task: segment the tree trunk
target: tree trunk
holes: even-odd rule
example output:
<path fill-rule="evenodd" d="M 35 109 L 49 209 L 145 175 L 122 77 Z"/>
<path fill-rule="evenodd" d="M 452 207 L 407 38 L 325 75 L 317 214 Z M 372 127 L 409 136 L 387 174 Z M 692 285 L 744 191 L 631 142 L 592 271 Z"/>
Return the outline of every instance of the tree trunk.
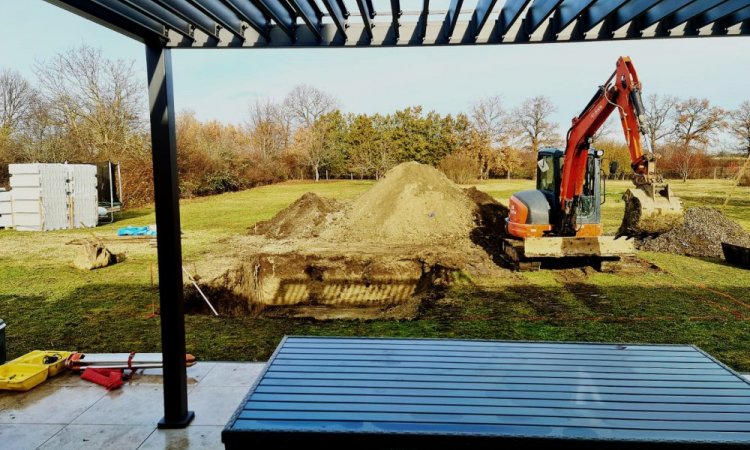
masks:
<path fill-rule="evenodd" d="M 318 182 L 320 179 L 319 167 L 316 164 L 314 167 L 315 178 L 315 182 Z"/>

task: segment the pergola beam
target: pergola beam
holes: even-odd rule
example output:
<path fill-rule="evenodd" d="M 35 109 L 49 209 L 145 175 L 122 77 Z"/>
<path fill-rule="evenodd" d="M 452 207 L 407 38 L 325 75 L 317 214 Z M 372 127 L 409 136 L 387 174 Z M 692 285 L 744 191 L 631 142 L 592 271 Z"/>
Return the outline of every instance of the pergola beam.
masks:
<path fill-rule="evenodd" d="M 254 29 L 267 40 L 269 37 L 269 28 L 268 17 L 256 6 L 251 2 L 243 0 L 224 0 L 228 7 L 242 20 Z"/>
<path fill-rule="evenodd" d="M 390 0 L 392 20 L 392 28 L 395 37 L 397 41 L 400 37 L 399 26 L 400 28 L 399 20 L 402 14 L 402 10 L 400 4 L 400 0 Z"/>
<path fill-rule="evenodd" d="M 128 15 L 119 10 L 113 9 L 110 3 L 87 0 L 46 0 L 51 3 L 118 32 L 144 43 L 148 42 L 152 43 L 167 42 L 166 29 L 147 17 L 134 11 L 135 14 Z M 139 15 L 144 21 L 138 20 Z"/>
<path fill-rule="evenodd" d="M 733 26 L 750 19 L 750 6 L 749 6 L 737 11 L 725 18 L 721 20 L 722 24 L 727 27 Z"/>
<path fill-rule="evenodd" d="M 159 428 L 185 428 L 194 419 L 194 413 L 188 410 L 184 309 L 178 176 L 177 170 L 174 99 L 172 77 L 171 50 L 158 45 L 146 45 L 146 53 L 153 165 L 154 192 L 157 232 L 157 246 L 163 374 L 164 418 L 158 423 Z"/>
<path fill-rule="evenodd" d="M 448 11 L 445 18 L 445 38 L 450 40 L 457 23 L 463 2 L 463 0 L 451 0 Z"/>
<path fill-rule="evenodd" d="M 598 0 L 587 8 L 581 18 L 581 24 L 580 28 L 582 32 L 587 32 L 606 19 L 612 14 L 627 1 L 625 0 Z"/>
<path fill-rule="evenodd" d="M 322 37 L 321 32 L 321 17 L 314 5 L 313 0 L 289 0 L 291 5 L 300 16 L 310 30 L 319 41 Z"/>
<path fill-rule="evenodd" d="M 340 33 L 344 36 L 344 39 L 347 39 L 346 28 L 349 26 L 346 22 L 346 18 L 344 14 L 338 1 L 336 0 L 322 0 L 324 4 L 334 23 L 338 29 Z"/>
<path fill-rule="evenodd" d="M 551 14 L 553 10 L 559 6 L 562 2 L 561 0 L 536 0 L 529 8 L 524 22 L 525 26 L 525 31 L 529 36 L 533 34 Z"/>
<path fill-rule="evenodd" d="M 189 22 L 212 38 L 219 40 L 220 38 L 218 31 L 218 24 L 212 19 L 193 7 L 187 0 L 153 0 L 180 17 Z"/>
<path fill-rule="evenodd" d="M 748 6 L 748 2 L 744 0 L 729 0 L 705 12 L 691 22 L 691 25 L 698 29 L 702 28 L 714 22 L 716 22 Z"/>
<path fill-rule="evenodd" d="M 642 30 L 647 28 L 657 23 L 665 20 L 676 12 L 694 3 L 700 3 L 700 0 L 666 0 L 656 4 L 645 12 L 639 20 L 639 28 Z"/>
<path fill-rule="evenodd" d="M 560 32 L 568 26 L 581 15 L 581 13 L 587 9 L 595 0 L 564 0 L 558 7 L 555 13 L 555 18 L 554 25 L 556 34 Z"/>
<path fill-rule="evenodd" d="M 664 20 L 664 28 L 671 29 L 696 17 L 708 10 L 714 8 L 714 7 L 726 2 L 728 0 L 700 0 L 693 2 L 678 10 Z"/>
<path fill-rule="evenodd" d="M 194 39 L 192 26 L 186 21 L 150 0 L 123 0 L 123 2 L 147 16 L 161 23 L 165 26 L 191 39 Z"/>
<path fill-rule="evenodd" d="M 295 37 L 295 20 L 291 11 L 286 8 L 282 3 L 276 0 L 254 0 L 254 2 L 258 8 L 262 10 L 265 14 L 272 18 L 278 27 L 294 42 Z"/>
<path fill-rule="evenodd" d="M 243 26 L 241 20 L 224 4 L 216 0 L 188 0 L 195 8 L 203 13 L 221 27 L 229 31 L 241 40 L 245 39 Z"/>
<path fill-rule="evenodd" d="M 469 27 L 473 27 L 474 41 L 480 33 L 487 22 L 491 12 L 495 5 L 497 0 L 479 0 L 472 15 L 472 25 Z"/>
<path fill-rule="evenodd" d="M 375 26 L 372 20 L 374 16 L 374 12 L 372 9 L 372 5 L 371 0 L 356 0 L 364 25 L 364 30 L 367 35 L 369 40 L 373 40 L 373 35 L 372 28 Z"/>
<path fill-rule="evenodd" d="M 469 11 L 464 0 L 451 0 L 447 10 L 430 12 L 430 0 L 421 0 L 422 11 L 410 11 L 405 21 L 402 14 L 403 0 L 390 0 L 383 13 L 390 14 L 382 24 L 376 24 L 373 0 L 355 0 L 362 19 L 352 20 L 343 0 L 47 0 L 141 41 L 163 42 L 168 48 L 197 48 L 380 47 L 540 43 L 656 38 L 672 38 L 750 35 L 750 24 L 746 23 L 744 8 L 750 7 L 750 0 L 506 0 L 499 6 L 497 0 L 476 0 L 476 7 Z M 486 30 L 488 22 L 493 22 L 490 30 Z"/>
<path fill-rule="evenodd" d="M 531 0 L 507 0 L 500 12 L 497 27 L 497 33 L 501 38 L 507 33 L 520 16 L 523 10 L 529 2 Z"/>
<path fill-rule="evenodd" d="M 617 9 L 610 23 L 612 31 L 617 30 L 638 17 L 646 11 L 646 10 L 654 5 L 654 0 L 631 0 Z"/>

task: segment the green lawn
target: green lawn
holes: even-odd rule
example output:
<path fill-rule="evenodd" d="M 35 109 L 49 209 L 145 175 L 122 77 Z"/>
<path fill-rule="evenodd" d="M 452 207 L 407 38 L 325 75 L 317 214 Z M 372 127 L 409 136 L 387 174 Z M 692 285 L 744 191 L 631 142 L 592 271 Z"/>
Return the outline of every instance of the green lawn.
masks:
<path fill-rule="evenodd" d="M 662 269 L 640 274 L 584 274 L 579 271 L 542 271 L 534 273 L 508 273 L 502 277 L 472 279 L 461 274 L 443 298 L 426 304 L 417 321 L 327 321 L 187 316 L 188 350 L 204 360 L 265 360 L 284 334 L 421 336 L 432 337 L 695 343 L 739 370 L 750 371 L 750 272 L 732 267 L 717 261 L 648 253 L 642 256 Z M 91 235 L 87 229 L 32 234 L 0 230 L 0 317 L 6 321 L 10 357 L 35 349 L 67 349 L 83 351 L 159 351 L 159 318 L 148 318 L 158 293 L 151 283 L 151 267 L 155 265 L 155 250 L 144 244 L 119 244 L 112 249 L 127 253 L 127 261 L 111 267 L 84 273 L 69 266 L 76 247 L 64 244 L 70 240 Z M 229 237 L 244 232 L 253 222 L 268 218 L 307 191 L 340 199 L 356 197 L 370 186 L 372 182 L 342 181 L 314 183 L 288 183 L 182 202 L 182 222 L 185 265 L 201 274 L 209 271 L 210 258 L 222 252 Z M 730 182 L 707 180 L 672 184 L 687 206 L 722 204 Z M 616 229 L 623 207 L 618 197 L 629 183 L 610 181 L 603 217 L 608 231 Z M 122 221 L 93 230 L 97 236 L 110 237 L 124 224 L 142 225 L 154 222 L 153 209 L 130 211 Z M 504 201 L 515 191 L 533 187 L 530 181 L 496 180 L 480 183 L 478 187 Z M 741 187 L 725 212 L 750 230 L 750 190 Z"/>

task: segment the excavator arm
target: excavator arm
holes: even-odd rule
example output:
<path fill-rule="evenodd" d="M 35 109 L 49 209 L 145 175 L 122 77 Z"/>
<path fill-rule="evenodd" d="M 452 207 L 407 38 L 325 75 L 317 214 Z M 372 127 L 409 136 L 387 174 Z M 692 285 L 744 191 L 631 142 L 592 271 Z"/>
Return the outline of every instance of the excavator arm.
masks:
<path fill-rule="evenodd" d="M 614 110 L 618 110 L 625 139 L 629 149 L 636 187 L 647 193 L 652 199 L 657 195 L 663 196 L 664 188 L 656 185 L 656 181 L 649 171 L 649 163 L 654 160 L 652 149 L 648 148 L 648 154 L 644 154 L 641 142 L 641 136 L 646 134 L 644 109 L 641 97 L 641 85 L 636 72 L 629 57 L 620 57 L 617 62 L 615 71 L 599 89 L 579 116 L 574 118 L 568 133 L 560 189 L 560 211 L 556 227 L 560 235 L 573 237 L 576 233 L 576 214 L 586 175 L 588 151 L 594 134 L 600 129 Z M 626 208 L 626 216 L 621 229 L 628 228 L 623 234 L 649 234 L 649 230 L 640 230 L 643 224 L 640 217 L 653 216 L 654 211 L 648 211 L 643 215 L 643 208 L 650 206 L 638 204 L 635 210 Z M 679 215 L 681 219 L 681 208 L 678 203 Z M 665 191 L 669 200 L 668 185 Z M 643 200 L 641 193 L 635 195 Z"/>

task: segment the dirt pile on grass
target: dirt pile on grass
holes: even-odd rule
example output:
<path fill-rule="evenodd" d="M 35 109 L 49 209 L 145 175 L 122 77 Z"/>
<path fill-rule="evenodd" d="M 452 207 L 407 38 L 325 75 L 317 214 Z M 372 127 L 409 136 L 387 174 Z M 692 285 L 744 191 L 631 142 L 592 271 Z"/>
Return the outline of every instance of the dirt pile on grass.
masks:
<path fill-rule="evenodd" d="M 323 198 L 313 193 L 306 193 L 289 206 L 281 211 L 270 220 L 259 222 L 249 229 L 250 234 L 263 236 L 273 239 L 306 238 L 317 237 L 334 219 L 337 213 L 342 210 L 343 205 L 336 200 Z"/>
<path fill-rule="evenodd" d="M 493 249 L 499 249 L 496 233 L 508 211 L 490 196 L 475 189 L 462 190 L 435 168 L 417 163 L 404 163 L 394 168 L 360 197 L 350 202 L 341 203 L 308 193 L 271 219 L 251 227 L 249 236 L 236 237 L 228 267 L 210 281 L 206 289 L 221 312 L 229 314 L 261 313 L 272 316 L 369 319 L 411 319 L 417 316 L 421 302 L 442 289 L 458 270 L 479 275 L 495 274 L 501 270 L 496 264 Z M 192 310 L 202 312 L 200 298 L 189 297 Z"/>
<path fill-rule="evenodd" d="M 717 209 L 708 207 L 695 207 L 685 211 L 684 224 L 653 239 L 645 239 L 638 242 L 637 246 L 642 250 L 663 252 L 690 256 L 723 258 L 721 243 L 726 242 L 743 246 L 750 246 L 750 234 L 735 222 L 729 219 Z"/>
<path fill-rule="evenodd" d="M 336 222 L 332 228 L 323 233 L 322 237 L 337 241 L 418 244 L 434 244 L 442 242 L 449 242 L 459 239 L 468 240 L 478 213 L 478 207 L 467 195 L 441 172 L 433 167 L 413 162 L 407 162 L 399 165 L 389 171 L 378 183 L 348 206 L 342 220 Z"/>

